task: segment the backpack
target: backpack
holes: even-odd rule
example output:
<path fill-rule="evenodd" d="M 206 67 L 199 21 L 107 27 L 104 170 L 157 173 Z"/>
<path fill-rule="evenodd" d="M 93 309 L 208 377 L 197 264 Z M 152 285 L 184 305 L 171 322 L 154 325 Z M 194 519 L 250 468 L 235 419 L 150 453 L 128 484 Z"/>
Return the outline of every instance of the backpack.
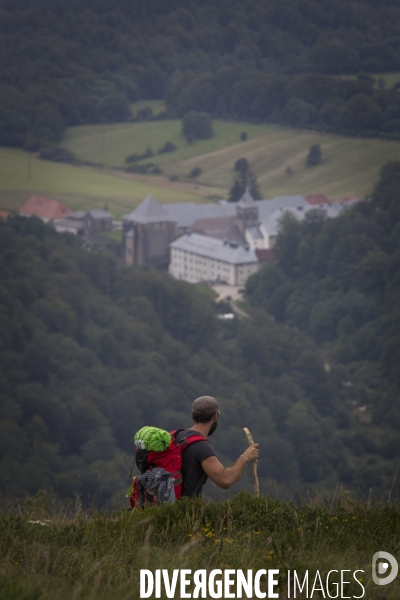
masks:
<path fill-rule="evenodd" d="M 170 433 L 154 427 L 144 427 L 136 433 L 134 438 L 136 449 L 135 459 L 140 475 L 141 475 L 157 467 L 163 469 L 171 474 L 176 500 L 181 498 L 183 482 L 182 479 L 182 452 L 192 443 L 207 440 L 201 434 L 193 433 L 188 430 L 183 428 L 172 431 Z M 154 505 L 156 504 L 156 496 L 146 491 L 144 500 L 139 493 L 137 477 L 134 477 L 131 487 L 126 495 L 129 499 L 132 508 L 143 506 L 148 502 Z M 206 476 L 199 481 L 192 495 L 194 496 L 204 481 Z M 175 436 L 184 431 L 188 432 L 188 435 L 182 436 L 178 442 Z"/>

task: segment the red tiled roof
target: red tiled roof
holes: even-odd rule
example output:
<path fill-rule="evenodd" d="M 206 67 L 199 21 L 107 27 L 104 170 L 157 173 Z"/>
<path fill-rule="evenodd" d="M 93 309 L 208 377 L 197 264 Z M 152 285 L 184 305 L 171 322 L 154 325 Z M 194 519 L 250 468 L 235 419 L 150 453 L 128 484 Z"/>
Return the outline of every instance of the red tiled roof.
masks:
<path fill-rule="evenodd" d="M 330 204 L 329 200 L 325 195 L 321 194 L 310 194 L 305 197 L 305 198 L 309 204 L 314 205 L 326 204 Z"/>
<path fill-rule="evenodd" d="M 47 219 L 57 219 L 66 217 L 72 213 L 73 211 L 58 200 L 36 196 L 31 196 L 18 212 L 22 215 L 36 216 Z"/>
<path fill-rule="evenodd" d="M 8 211 L 0 210 L 0 219 L 4 219 L 5 220 L 9 217 L 10 213 Z"/>
<path fill-rule="evenodd" d="M 256 249 L 255 251 L 257 258 L 259 262 L 266 262 L 275 259 L 275 255 L 273 249 Z"/>

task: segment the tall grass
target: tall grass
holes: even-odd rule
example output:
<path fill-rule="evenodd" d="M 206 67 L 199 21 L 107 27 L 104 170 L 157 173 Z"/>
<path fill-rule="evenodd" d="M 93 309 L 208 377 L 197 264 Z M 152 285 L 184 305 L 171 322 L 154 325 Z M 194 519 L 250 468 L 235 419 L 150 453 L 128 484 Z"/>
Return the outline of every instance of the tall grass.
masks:
<path fill-rule="evenodd" d="M 139 598 L 139 569 L 210 569 L 279 569 L 280 598 L 287 597 L 287 571 L 296 569 L 299 574 L 309 571 L 310 578 L 318 569 L 323 579 L 330 569 L 364 570 L 362 577 L 366 592 L 364 598 L 399 599 L 400 584 L 396 581 L 382 589 L 371 581 L 371 560 L 374 553 L 382 549 L 398 556 L 400 540 L 400 509 L 398 504 L 383 501 L 377 504 L 355 501 L 347 494 L 327 502 L 321 499 L 304 502 L 300 506 L 267 497 L 257 498 L 243 493 L 221 503 L 181 500 L 175 504 L 132 511 L 120 510 L 110 513 L 84 509 L 79 499 L 72 505 L 61 505 L 42 493 L 23 502 L 3 505 L 0 516 L 0 600 L 107 599 L 129 600 Z M 359 585 L 354 588 L 347 586 L 347 596 L 360 595 Z M 297 598 L 306 598 L 297 592 Z"/>

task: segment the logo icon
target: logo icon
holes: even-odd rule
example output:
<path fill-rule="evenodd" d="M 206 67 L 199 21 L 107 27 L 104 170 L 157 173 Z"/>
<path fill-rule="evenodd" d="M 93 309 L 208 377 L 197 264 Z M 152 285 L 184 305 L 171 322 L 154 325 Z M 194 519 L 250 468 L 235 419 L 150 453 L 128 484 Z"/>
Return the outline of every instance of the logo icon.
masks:
<path fill-rule="evenodd" d="M 375 584 L 383 586 L 393 582 L 396 577 L 398 573 L 398 565 L 397 561 L 394 556 L 387 552 L 383 551 L 378 551 L 380 552 L 375 553 L 372 559 L 372 577 Z M 384 577 L 380 577 L 386 573 L 390 573 Z M 391 568 L 391 573 L 389 570 L 389 564 Z"/>

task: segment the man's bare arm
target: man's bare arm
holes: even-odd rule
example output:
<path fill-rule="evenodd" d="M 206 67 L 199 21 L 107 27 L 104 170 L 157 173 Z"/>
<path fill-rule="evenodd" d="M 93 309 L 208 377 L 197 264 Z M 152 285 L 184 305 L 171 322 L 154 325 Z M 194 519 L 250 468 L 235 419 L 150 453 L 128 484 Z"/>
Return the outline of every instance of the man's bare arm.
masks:
<path fill-rule="evenodd" d="M 245 450 L 241 456 L 236 461 L 233 466 L 225 468 L 220 462 L 216 456 L 212 456 L 202 461 L 202 468 L 209 478 L 217 485 L 223 489 L 228 489 L 238 481 L 246 468 L 248 461 L 256 460 L 259 456 L 259 444 L 254 444 Z"/>

